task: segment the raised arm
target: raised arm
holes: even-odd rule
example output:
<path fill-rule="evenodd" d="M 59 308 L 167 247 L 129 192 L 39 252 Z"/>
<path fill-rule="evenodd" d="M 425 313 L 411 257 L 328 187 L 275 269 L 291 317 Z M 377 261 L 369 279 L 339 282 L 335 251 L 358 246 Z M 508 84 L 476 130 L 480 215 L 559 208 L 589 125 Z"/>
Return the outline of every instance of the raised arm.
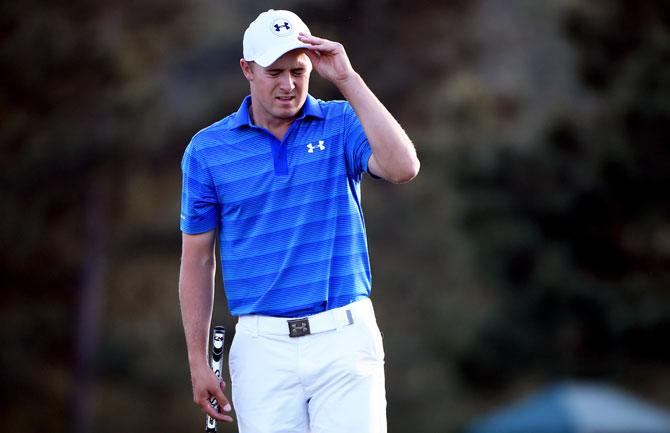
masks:
<path fill-rule="evenodd" d="M 358 116 L 372 149 L 372 155 L 368 163 L 369 171 L 391 182 L 398 183 L 405 183 L 414 178 L 418 173 L 420 165 L 413 143 L 396 120 L 368 87 L 362 78 L 352 67 L 343 46 L 339 43 L 300 33 L 299 40 L 312 46 L 307 52 L 317 73 L 335 85 L 349 102 Z"/>
<path fill-rule="evenodd" d="M 188 354 L 188 358 L 191 375 L 194 402 L 213 418 L 222 421 L 232 421 L 232 417 L 216 412 L 209 403 L 210 396 L 214 396 L 217 400 L 220 407 L 229 412 L 230 406 L 227 397 L 223 394 L 224 382 L 220 383 L 208 365 L 207 352 L 209 337 L 209 328 L 212 316 L 214 293 L 214 280 L 216 265 L 216 257 L 214 252 L 216 231 L 214 230 L 201 234 L 195 235 L 182 234 L 182 254 L 179 284 L 179 297 Z"/>

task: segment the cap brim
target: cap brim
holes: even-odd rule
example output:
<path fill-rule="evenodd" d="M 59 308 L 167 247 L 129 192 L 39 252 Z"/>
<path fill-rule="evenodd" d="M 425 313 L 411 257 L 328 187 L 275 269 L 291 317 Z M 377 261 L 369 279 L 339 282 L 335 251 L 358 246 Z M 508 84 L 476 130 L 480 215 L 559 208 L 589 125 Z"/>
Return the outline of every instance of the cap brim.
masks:
<path fill-rule="evenodd" d="M 278 45 L 269 50 L 265 53 L 259 56 L 255 59 L 253 59 L 254 62 L 263 67 L 267 67 L 274 63 L 275 61 L 288 52 L 297 49 L 303 49 L 310 48 L 310 45 L 305 44 L 300 42 L 296 39 L 295 41 L 287 44 Z"/>

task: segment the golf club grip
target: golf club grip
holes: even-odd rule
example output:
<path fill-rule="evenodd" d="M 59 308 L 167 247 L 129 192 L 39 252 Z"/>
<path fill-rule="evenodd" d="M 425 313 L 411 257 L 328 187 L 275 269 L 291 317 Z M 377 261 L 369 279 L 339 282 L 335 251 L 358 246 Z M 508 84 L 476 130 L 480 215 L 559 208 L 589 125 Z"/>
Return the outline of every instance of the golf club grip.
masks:
<path fill-rule="evenodd" d="M 217 378 L 221 379 L 222 375 L 224 342 L 225 338 L 225 328 L 222 326 L 215 326 L 212 335 L 210 357 L 210 366 Z M 206 419 L 205 432 L 217 432 L 217 427 L 216 420 L 208 415 L 206 415 Z M 218 411 L 218 403 L 214 397 L 210 398 L 210 403 L 214 409 Z"/>

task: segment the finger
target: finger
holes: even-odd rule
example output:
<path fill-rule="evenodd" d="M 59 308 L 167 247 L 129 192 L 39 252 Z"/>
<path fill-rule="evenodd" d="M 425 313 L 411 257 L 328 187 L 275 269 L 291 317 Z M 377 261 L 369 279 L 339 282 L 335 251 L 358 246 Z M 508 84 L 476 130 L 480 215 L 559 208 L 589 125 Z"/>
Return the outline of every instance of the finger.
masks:
<path fill-rule="evenodd" d="M 312 64 L 316 66 L 318 64 L 320 55 L 319 51 L 312 49 L 308 49 L 304 51 L 306 55 L 307 55 L 310 60 Z"/>
<path fill-rule="evenodd" d="M 213 394 L 209 394 L 204 398 L 201 399 L 197 402 L 201 409 L 211 417 L 215 419 L 229 422 L 232 421 L 232 417 L 221 412 L 228 412 L 232 409 L 227 398 L 221 390 L 221 386 L 225 387 L 225 384 L 221 384 L 215 389 Z M 212 405 L 212 399 L 216 400 L 216 407 Z M 215 392 L 217 388 L 219 392 Z"/>
<path fill-rule="evenodd" d="M 224 411 L 228 412 L 232 410 L 232 408 L 228 399 L 223 392 L 226 386 L 225 382 L 221 381 L 219 385 L 215 391 L 213 395 L 216 399 L 220 408 Z"/>
<path fill-rule="evenodd" d="M 309 35 L 301 33 L 298 37 L 300 41 L 311 45 L 310 50 L 316 50 L 319 54 L 324 53 L 335 54 L 343 51 L 342 45 L 336 42 L 330 40 Z"/>
<path fill-rule="evenodd" d="M 229 415 L 224 414 L 217 411 L 208 401 L 203 405 L 201 407 L 205 413 L 206 413 L 211 417 L 219 421 L 232 422 L 233 418 Z"/>
<path fill-rule="evenodd" d="M 326 39 L 307 34 L 300 32 L 298 38 L 300 40 L 303 42 L 308 43 L 312 45 L 321 45 L 328 42 L 331 42 Z"/>

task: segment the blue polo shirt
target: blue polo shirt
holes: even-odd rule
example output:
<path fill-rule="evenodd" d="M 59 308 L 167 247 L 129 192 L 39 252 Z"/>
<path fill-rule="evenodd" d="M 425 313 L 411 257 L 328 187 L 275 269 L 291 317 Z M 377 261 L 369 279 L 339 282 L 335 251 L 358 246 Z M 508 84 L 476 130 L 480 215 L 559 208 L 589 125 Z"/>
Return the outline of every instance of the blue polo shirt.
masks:
<path fill-rule="evenodd" d="M 371 294 L 371 277 L 364 220 L 360 197 L 360 183 L 372 151 L 359 121 L 348 101 L 319 101 L 309 96 L 281 142 L 266 129 L 252 125 L 248 113 L 251 98 L 247 96 L 238 111 L 197 133 L 186 148 L 182 163 L 183 178 L 181 216 L 181 230 L 190 235 L 218 229 L 220 253 L 226 297 L 231 315 L 261 314 L 284 317 L 298 317 L 345 305 Z"/>

